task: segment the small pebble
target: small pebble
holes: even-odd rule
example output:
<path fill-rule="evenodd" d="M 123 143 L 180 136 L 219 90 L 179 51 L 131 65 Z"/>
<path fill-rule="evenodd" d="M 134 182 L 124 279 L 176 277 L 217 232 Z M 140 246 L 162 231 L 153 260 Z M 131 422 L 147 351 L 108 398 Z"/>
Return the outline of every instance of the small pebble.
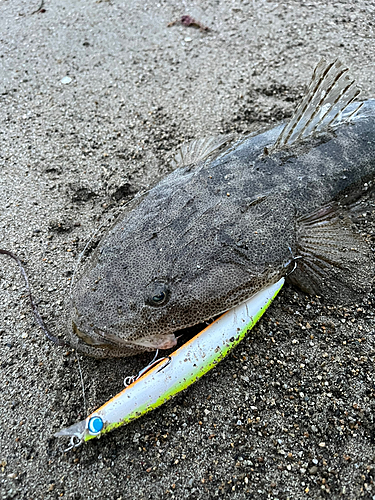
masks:
<path fill-rule="evenodd" d="M 66 76 L 62 78 L 61 81 L 62 84 L 67 84 L 71 83 L 72 79 L 68 76 Z"/>

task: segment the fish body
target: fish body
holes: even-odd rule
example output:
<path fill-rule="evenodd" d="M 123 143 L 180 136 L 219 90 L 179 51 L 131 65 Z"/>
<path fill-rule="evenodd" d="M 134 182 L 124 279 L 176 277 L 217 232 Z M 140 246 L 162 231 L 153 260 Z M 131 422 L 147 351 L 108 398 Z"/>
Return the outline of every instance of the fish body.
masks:
<path fill-rule="evenodd" d="M 363 184 L 375 175 L 375 100 L 371 99 L 359 104 L 353 101 L 356 95 L 341 63 L 321 64 L 315 71 L 308 94 L 289 124 L 282 124 L 227 146 L 222 138 L 196 142 L 182 150 L 179 166 L 144 196 L 108 232 L 76 283 L 72 294 L 69 326 L 73 328 L 76 347 L 92 356 L 125 356 L 144 351 L 174 347 L 176 343 L 175 332 L 211 319 L 248 299 L 258 291 L 286 276 L 306 292 L 330 295 L 347 300 L 366 290 L 372 279 L 368 247 L 353 230 L 347 214 L 349 205 L 360 195 Z"/>

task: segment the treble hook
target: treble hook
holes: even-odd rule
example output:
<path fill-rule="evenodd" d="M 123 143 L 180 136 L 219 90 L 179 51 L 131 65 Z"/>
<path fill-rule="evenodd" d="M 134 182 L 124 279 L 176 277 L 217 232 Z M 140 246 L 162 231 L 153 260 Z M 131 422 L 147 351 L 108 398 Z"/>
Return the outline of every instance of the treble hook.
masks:
<path fill-rule="evenodd" d="M 83 441 L 82 439 L 75 435 L 73 435 L 72 437 L 71 435 L 70 443 L 69 441 L 70 446 L 64 450 L 64 454 L 72 449 L 73 449 L 77 448 L 82 445 Z"/>
<path fill-rule="evenodd" d="M 172 358 L 169 356 L 165 357 L 160 359 L 162 360 L 164 359 L 168 359 L 168 362 L 166 364 L 161 367 L 160 368 L 157 372 L 158 373 L 164 369 L 172 362 Z"/>
<path fill-rule="evenodd" d="M 125 377 L 124 382 L 124 386 L 127 387 L 140 378 L 140 376 L 152 366 L 156 360 L 158 355 L 159 349 L 157 349 L 153 359 L 152 360 L 148 365 L 141 370 L 139 372 L 137 376 L 133 375 L 134 376 L 129 376 Z"/>

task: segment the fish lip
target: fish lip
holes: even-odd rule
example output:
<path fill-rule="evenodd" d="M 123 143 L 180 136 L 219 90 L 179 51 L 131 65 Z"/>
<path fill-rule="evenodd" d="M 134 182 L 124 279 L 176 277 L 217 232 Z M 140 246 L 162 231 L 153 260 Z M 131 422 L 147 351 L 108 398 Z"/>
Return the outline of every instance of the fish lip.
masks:
<path fill-rule="evenodd" d="M 92 348 L 109 349 L 115 349 L 119 347 L 109 339 L 105 338 L 105 343 L 101 343 L 94 340 L 93 336 L 85 333 L 79 328 L 74 320 L 72 320 L 72 329 L 75 335 L 88 346 Z M 104 339 L 104 335 L 97 329 L 95 329 L 95 333 Z"/>

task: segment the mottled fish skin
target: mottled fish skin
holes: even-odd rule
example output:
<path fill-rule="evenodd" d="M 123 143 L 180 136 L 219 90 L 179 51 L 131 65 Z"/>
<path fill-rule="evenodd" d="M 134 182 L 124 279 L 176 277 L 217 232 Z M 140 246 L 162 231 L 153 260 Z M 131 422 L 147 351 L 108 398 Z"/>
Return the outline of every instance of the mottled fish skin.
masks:
<path fill-rule="evenodd" d="M 237 143 L 213 160 L 207 159 L 196 164 L 179 167 L 148 192 L 146 196 L 116 224 L 99 245 L 75 286 L 72 295 L 69 328 L 73 325 L 76 347 L 87 354 L 97 357 L 126 356 L 149 350 L 172 347 L 176 343 L 174 332 L 207 320 L 233 307 L 265 286 L 275 282 L 292 271 L 295 265 L 301 270 L 292 274 L 295 283 L 308 291 L 314 291 L 314 284 L 321 278 L 323 290 L 340 292 L 342 281 L 355 293 L 366 289 L 371 278 L 362 259 L 369 259 L 366 245 L 355 235 L 342 214 L 346 207 L 360 192 L 360 186 L 375 175 L 375 100 L 369 99 L 349 122 L 344 120 L 336 126 L 280 149 L 271 150 L 285 125 L 281 125 Z M 345 248 L 337 250 L 335 240 L 343 240 L 345 246 L 353 246 L 345 261 Z M 349 273 L 356 274 L 356 281 L 347 279 L 348 264 L 351 260 L 355 263 Z M 359 105 L 353 102 L 345 109 L 348 114 Z M 322 243 L 322 251 L 314 251 Z M 330 287 L 330 279 L 338 286 Z M 329 258 L 331 250 L 336 257 Z M 305 275 L 312 279 L 303 281 Z"/>

